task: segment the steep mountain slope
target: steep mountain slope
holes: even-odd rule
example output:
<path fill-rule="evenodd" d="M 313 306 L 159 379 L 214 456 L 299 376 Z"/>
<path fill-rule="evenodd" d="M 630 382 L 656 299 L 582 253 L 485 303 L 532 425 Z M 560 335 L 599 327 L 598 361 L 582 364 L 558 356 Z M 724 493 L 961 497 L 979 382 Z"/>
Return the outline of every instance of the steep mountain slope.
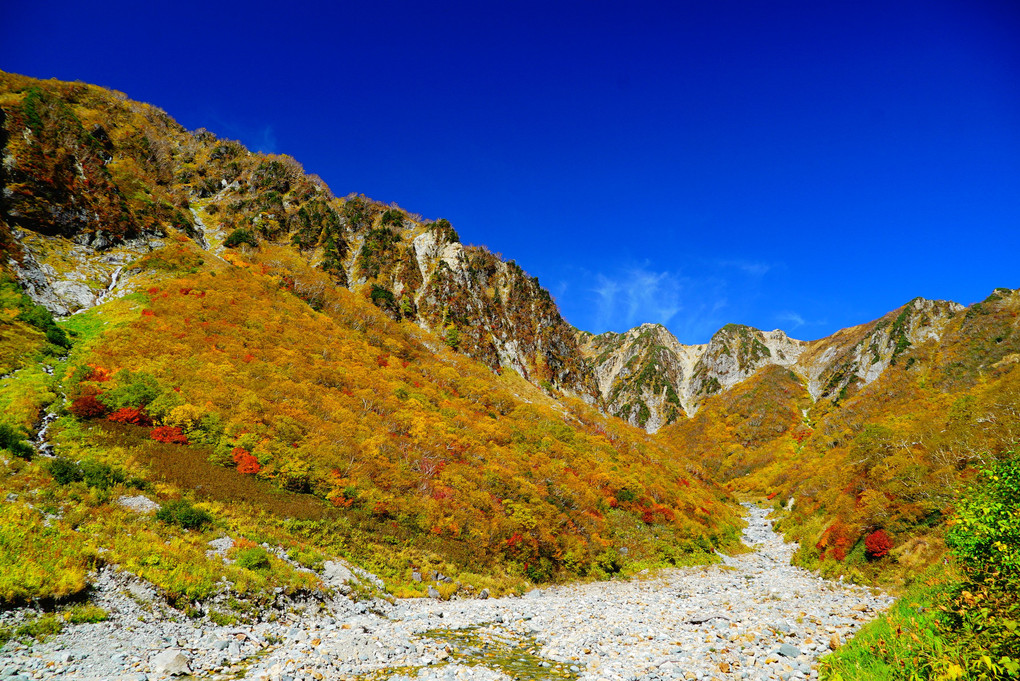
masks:
<path fill-rule="evenodd" d="M 0 242 L 9 256 L 4 265 L 14 269 L 32 297 L 59 315 L 93 306 L 115 285 L 120 292 L 132 290 L 136 267 L 125 267 L 142 253 L 163 248 L 170 230 L 180 230 L 213 254 L 227 247 L 256 247 L 261 243 L 288 243 L 301 252 L 309 263 L 329 273 L 335 282 L 368 297 L 394 319 L 407 318 L 444 336 L 446 343 L 496 370 L 509 366 L 536 383 L 594 402 L 596 392 L 572 335 L 547 291 L 513 262 L 505 263 L 482 247 L 463 247 L 448 221 L 426 222 L 399 209 L 355 196 L 337 199 L 320 179 L 305 174 L 293 158 L 252 153 L 236 142 L 221 140 L 205 130 L 190 134 L 159 110 L 91 85 L 41 81 L 0 73 L 0 109 L 3 198 L 0 202 Z"/>
<path fill-rule="evenodd" d="M 738 545 L 739 524 L 732 498 L 683 453 L 588 406 L 596 392 L 569 328 L 537 281 L 480 248 L 463 247 L 446 221 L 429 222 L 357 196 L 338 199 L 288 158 L 257 155 L 206 133 L 188 134 L 159 111 L 95 87 L 3 75 L 4 195 L 0 225 L 5 251 L 0 346 L 6 374 L 0 381 L 1 484 L 17 497 L 0 523 L 0 602 L 66 596 L 84 590 L 91 567 L 110 561 L 153 582 L 178 604 L 211 596 L 223 578 L 264 594 L 313 588 L 315 578 L 266 558 L 254 572 L 273 565 L 271 580 L 207 554 L 206 542 L 223 536 L 288 549 L 316 564 L 340 555 L 370 565 L 397 589 L 424 595 L 414 571 L 453 573 L 467 585 L 505 591 L 538 581 L 608 575 L 652 565 L 715 560 L 713 550 Z M 190 509 L 167 521 L 137 516 L 115 501 L 141 492 L 166 508 L 188 499 L 213 518 Z M 22 575 L 19 555 L 37 555 L 55 541 L 64 549 L 38 564 L 41 575 Z M 46 441 L 37 456 L 26 442 L 48 409 Z M 56 322 L 28 296 L 64 317 Z"/>

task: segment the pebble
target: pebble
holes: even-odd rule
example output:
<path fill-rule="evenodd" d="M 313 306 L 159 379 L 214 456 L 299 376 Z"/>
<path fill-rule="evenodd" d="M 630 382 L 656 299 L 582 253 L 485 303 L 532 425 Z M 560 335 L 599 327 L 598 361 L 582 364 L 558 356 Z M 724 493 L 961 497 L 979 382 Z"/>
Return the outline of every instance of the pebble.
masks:
<path fill-rule="evenodd" d="M 275 621 L 228 627 L 190 619 L 144 598 L 153 591 L 128 574 L 105 569 L 95 584 L 95 601 L 112 615 L 107 622 L 66 626 L 63 632 L 44 643 L 27 646 L 13 640 L 0 650 L 0 678 L 153 681 L 171 678 L 167 661 L 185 662 L 194 675 L 267 681 L 342 679 L 391 670 L 393 681 L 507 681 L 517 675 L 507 664 L 529 664 L 541 677 L 595 680 L 664 681 L 668 679 L 817 679 L 816 660 L 892 603 L 892 598 L 872 589 L 826 580 L 789 564 L 795 545 L 785 543 L 772 529 L 765 510 L 748 504 L 744 541 L 755 551 L 723 559 L 722 565 L 667 570 L 633 579 L 537 589 L 522 597 L 453 600 L 417 599 L 355 603 L 341 595 L 302 611 L 298 607 L 278 613 Z M 352 573 L 378 581 L 363 570 L 332 564 L 329 569 L 336 582 Z M 502 666 L 490 662 L 495 649 L 509 651 Z M 451 632 L 472 636 L 470 645 L 451 640 Z"/>

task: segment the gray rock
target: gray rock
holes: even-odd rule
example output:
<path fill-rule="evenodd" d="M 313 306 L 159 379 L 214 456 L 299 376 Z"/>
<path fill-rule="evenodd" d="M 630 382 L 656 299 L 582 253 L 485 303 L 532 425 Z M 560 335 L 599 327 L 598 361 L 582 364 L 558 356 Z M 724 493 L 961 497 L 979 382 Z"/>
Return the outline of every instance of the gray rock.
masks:
<path fill-rule="evenodd" d="M 489 598 L 490 594 L 490 592 L 488 588 L 484 588 L 479 594 L 478 598 L 483 600 Z"/>
<path fill-rule="evenodd" d="M 422 576 L 420 572 L 416 571 L 415 570 L 412 574 L 412 580 L 419 583 L 422 582 Z"/>
<path fill-rule="evenodd" d="M 183 651 L 171 649 L 158 654 L 150 660 L 150 665 L 155 672 L 172 675 L 182 675 L 191 673 L 189 658 L 184 655 Z"/>
<path fill-rule="evenodd" d="M 350 581 L 356 581 L 353 573 L 342 563 L 335 561 L 327 561 L 323 564 L 322 579 L 328 584 L 334 587 L 338 587 L 345 584 Z"/>
<path fill-rule="evenodd" d="M 781 655 L 790 658 L 795 658 L 801 656 L 801 651 L 793 645 L 787 643 L 783 643 L 779 648 L 777 652 Z"/>
<path fill-rule="evenodd" d="M 118 505 L 140 513 L 146 514 L 153 513 L 161 508 L 159 504 L 149 499 L 143 495 L 137 495 L 135 496 L 122 496 L 117 499 Z"/>
<path fill-rule="evenodd" d="M 225 556 L 230 549 L 234 546 L 234 540 L 228 536 L 229 537 L 221 537 L 207 542 L 210 549 L 207 553 L 207 555 L 214 555 Z"/>
<path fill-rule="evenodd" d="M 439 591 L 434 587 L 430 585 L 428 588 L 428 597 L 435 599 L 440 599 L 441 595 Z"/>

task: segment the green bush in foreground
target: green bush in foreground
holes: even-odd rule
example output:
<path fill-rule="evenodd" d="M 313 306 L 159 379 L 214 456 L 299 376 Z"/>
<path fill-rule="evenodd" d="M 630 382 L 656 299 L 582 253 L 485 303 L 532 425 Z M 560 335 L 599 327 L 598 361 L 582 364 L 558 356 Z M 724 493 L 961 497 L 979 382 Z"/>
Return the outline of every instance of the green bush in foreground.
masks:
<path fill-rule="evenodd" d="M 850 643 L 822 661 L 819 674 L 822 681 L 929 679 L 996 681 L 1020 678 L 1020 464 L 1020 460 L 1012 452 L 979 473 L 974 484 L 957 503 L 955 522 L 946 540 L 956 559 L 958 574 L 951 574 L 946 567 L 933 568 L 936 572 L 919 580 L 885 615 L 865 626 Z"/>

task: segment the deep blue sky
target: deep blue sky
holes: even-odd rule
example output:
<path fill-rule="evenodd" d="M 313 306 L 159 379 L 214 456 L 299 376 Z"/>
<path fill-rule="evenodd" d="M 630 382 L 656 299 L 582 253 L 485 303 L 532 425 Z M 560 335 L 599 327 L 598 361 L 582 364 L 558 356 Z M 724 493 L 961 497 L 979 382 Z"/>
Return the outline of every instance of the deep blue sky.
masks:
<path fill-rule="evenodd" d="M 740 322 L 808 339 L 872 319 L 918 295 L 971 303 L 998 286 L 1020 287 L 1020 3 L 961 0 L 818 2 L 435 2 L 185 2 L 162 3 L 7 0 L 0 5 L 0 70 L 100 84 L 161 107 L 190 129 L 203 127 L 259 150 L 291 154 L 340 195 L 356 191 L 432 218 L 449 218 L 466 243 L 482 244 L 516 261 L 552 291 L 569 322 L 588 331 L 621 330 L 645 321 L 663 322 L 684 342 L 703 342 L 725 322 Z"/>

